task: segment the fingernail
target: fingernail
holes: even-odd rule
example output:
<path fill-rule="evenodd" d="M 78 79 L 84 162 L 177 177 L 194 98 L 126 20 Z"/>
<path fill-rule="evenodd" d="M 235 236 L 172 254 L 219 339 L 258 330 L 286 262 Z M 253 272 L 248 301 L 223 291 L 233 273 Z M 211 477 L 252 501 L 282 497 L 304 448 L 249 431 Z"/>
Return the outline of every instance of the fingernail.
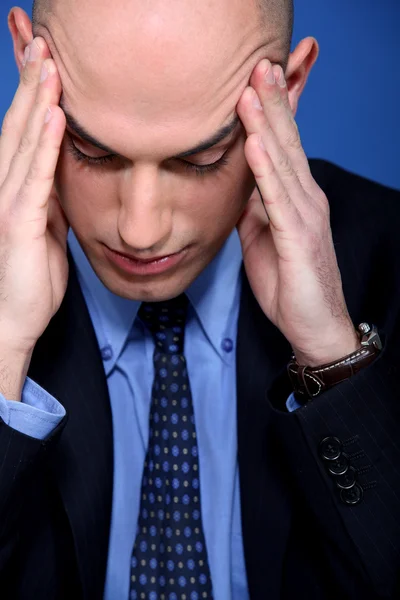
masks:
<path fill-rule="evenodd" d="M 45 124 L 46 124 L 51 120 L 53 115 L 49 107 L 46 112 L 45 119 Z"/>
<path fill-rule="evenodd" d="M 265 146 L 261 137 L 262 136 L 259 136 L 258 141 L 259 146 L 265 153 L 266 149 Z"/>
<path fill-rule="evenodd" d="M 284 88 L 286 85 L 286 81 L 285 76 L 283 70 L 284 69 L 280 69 L 280 75 L 279 73 L 278 83 L 281 88 Z"/>
<path fill-rule="evenodd" d="M 273 72 L 272 66 L 270 66 L 270 67 L 266 74 L 265 79 L 268 84 L 275 84 L 275 76 Z"/>
<path fill-rule="evenodd" d="M 28 45 L 25 49 L 24 53 L 24 57 L 22 63 L 22 65 L 24 68 L 28 60 L 30 51 L 30 46 Z"/>
<path fill-rule="evenodd" d="M 40 48 L 35 39 L 33 41 L 30 45 L 29 59 L 28 57 L 29 62 L 32 62 L 38 59 L 40 55 Z"/>
<path fill-rule="evenodd" d="M 258 96 L 256 92 L 254 92 L 253 97 L 253 101 L 252 103 L 254 108 L 260 111 L 264 110 L 263 109 Z"/>
<path fill-rule="evenodd" d="M 41 83 L 45 81 L 47 78 L 49 73 L 45 65 L 43 64 L 41 72 L 40 81 Z"/>

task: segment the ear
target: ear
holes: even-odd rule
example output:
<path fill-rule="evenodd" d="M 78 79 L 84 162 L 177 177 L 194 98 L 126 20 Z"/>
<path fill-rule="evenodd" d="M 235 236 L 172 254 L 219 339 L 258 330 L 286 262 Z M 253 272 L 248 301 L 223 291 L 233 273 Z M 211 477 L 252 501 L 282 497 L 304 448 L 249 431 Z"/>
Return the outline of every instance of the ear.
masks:
<path fill-rule="evenodd" d="M 28 15 L 23 9 L 16 7 L 10 11 L 8 18 L 8 26 L 12 37 L 14 49 L 14 54 L 17 65 L 19 71 L 21 71 L 24 57 L 25 48 L 33 41 L 32 24 Z"/>
<path fill-rule="evenodd" d="M 296 114 L 299 100 L 307 81 L 310 72 L 318 57 L 319 51 L 319 46 L 317 41 L 313 37 L 309 37 L 302 40 L 290 55 L 286 72 L 286 78 L 288 90 L 289 101 L 294 115 Z"/>

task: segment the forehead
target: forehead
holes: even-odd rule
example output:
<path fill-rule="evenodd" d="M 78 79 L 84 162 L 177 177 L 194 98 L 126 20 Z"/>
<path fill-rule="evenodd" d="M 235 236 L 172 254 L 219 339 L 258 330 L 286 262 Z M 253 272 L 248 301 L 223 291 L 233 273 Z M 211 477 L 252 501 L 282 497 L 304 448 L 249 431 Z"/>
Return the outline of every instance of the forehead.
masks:
<path fill-rule="evenodd" d="M 96 127 L 97 137 L 112 124 L 115 136 L 132 129 L 139 138 L 148 136 L 149 128 L 164 138 L 172 130 L 190 131 L 203 137 L 208 128 L 211 132 L 231 118 L 240 95 L 247 83 L 253 67 L 263 56 L 277 54 L 279 45 L 273 32 L 263 31 L 252 0 L 212 0 L 196 3 L 179 0 L 139 2 L 134 0 L 96 1 L 58 0 L 45 30 L 37 31 L 47 39 L 60 72 L 65 100 L 71 112 L 88 128 Z"/>

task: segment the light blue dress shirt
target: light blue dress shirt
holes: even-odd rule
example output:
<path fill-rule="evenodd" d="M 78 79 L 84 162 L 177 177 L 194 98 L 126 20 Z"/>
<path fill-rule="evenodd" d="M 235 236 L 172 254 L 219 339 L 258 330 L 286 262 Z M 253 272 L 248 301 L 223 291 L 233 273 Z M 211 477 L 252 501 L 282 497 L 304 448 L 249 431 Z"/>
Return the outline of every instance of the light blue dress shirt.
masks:
<path fill-rule="evenodd" d="M 240 508 L 239 479 L 237 459 L 236 394 L 236 350 L 237 328 L 240 299 L 240 272 L 242 257 L 239 239 L 235 230 L 214 260 L 187 290 L 190 306 L 185 334 L 185 352 L 192 392 L 199 449 L 202 518 L 216 600 L 248 600 L 248 592 L 244 560 Z M 130 562 L 139 512 L 141 479 L 148 441 L 150 400 L 153 377 L 153 341 L 150 334 L 136 318 L 140 303 L 121 298 L 111 293 L 96 276 L 72 232 L 68 241 L 77 267 L 79 279 L 93 324 L 102 356 L 111 401 L 114 441 L 114 472 L 112 518 L 104 600 L 129 599 Z M 0 396 L 0 416 L 6 424 L 24 433 L 40 439 L 47 437 L 65 415 L 65 410 L 55 399 L 28 378 L 24 386 L 22 403 L 10 402 Z M 289 411 L 298 408 L 292 396 L 288 402 Z"/>

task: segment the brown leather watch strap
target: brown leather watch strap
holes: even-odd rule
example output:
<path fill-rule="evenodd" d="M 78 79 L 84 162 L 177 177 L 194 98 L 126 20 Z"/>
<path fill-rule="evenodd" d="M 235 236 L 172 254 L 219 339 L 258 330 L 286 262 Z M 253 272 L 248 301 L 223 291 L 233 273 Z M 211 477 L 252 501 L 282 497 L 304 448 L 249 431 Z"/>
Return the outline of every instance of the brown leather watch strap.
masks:
<path fill-rule="evenodd" d="M 291 380 L 297 401 L 302 404 L 318 396 L 324 391 L 338 384 L 351 377 L 364 368 L 371 364 L 377 357 L 380 352 L 382 347 L 376 328 L 363 324 L 359 326 L 361 348 L 355 352 L 337 361 L 316 367 L 311 367 L 299 365 L 294 356 L 288 365 L 288 373 Z"/>

